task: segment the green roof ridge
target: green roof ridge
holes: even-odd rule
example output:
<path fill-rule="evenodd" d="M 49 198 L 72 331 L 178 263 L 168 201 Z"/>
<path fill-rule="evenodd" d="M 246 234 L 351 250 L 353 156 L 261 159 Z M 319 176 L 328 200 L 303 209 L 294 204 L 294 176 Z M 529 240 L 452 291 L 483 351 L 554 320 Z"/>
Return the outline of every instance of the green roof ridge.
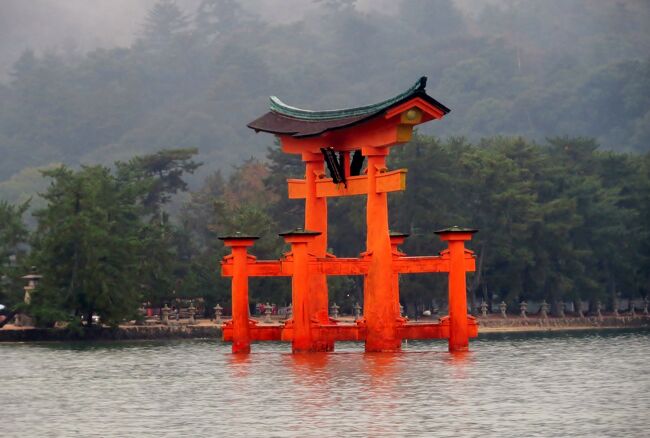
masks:
<path fill-rule="evenodd" d="M 277 96 L 270 96 L 270 102 L 269 109 L 274 112 L 287 116 L 303 120 L 318 121 L 331 120 L 349 117 L 367 115 L 376 113 L 402 100 L 419 91 L 424 91 L 427 80 L 426 76 L 423 76 L 412 86 L 407 90 L 393 97 L 378 103 L 369 105 L 345 109 L 327 110 L 315 111 L 302 109 L 290 106 L 281 101 Z"/>

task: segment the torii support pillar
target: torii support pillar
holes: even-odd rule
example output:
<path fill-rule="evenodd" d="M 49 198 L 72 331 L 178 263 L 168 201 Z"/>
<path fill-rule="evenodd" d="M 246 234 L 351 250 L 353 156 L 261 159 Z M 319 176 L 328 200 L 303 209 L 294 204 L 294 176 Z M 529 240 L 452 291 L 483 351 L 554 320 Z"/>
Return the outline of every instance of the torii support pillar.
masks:
<path fill-rule="evenodd" d="M 403 244 L 405 240 L 409 237 L 409 234 L 390 231 L 389 235 L 390 239 L 391 246 L 391 250 L 393 258 L 400 257 L 403 253 L 399 251 L 398 247 Z M 394 271 L 393 278 L 393 296 L 396 298 L 395 305 L 399 316 L 402 318 L 402 313 L 400 308 L 399 283 L 399 273 Z"/>
<path fill-rule="evenodd" d="M 327 198 L 317 196 L 317 180 L 324 177 L 325 167 L 322 153 L 302 152 L 302 159 L 305 164 L 305 181 L 306 185 L 305 202 L 305 218 L 304 229 L 319 232 L 308 243 L 308 252 L 317 257 L 325 257 L 327 252 L 327 233 L 328 225 Z M 319 273 L 311 273 L 309 279 L 310 311 L 321 324 L 327 324 L 329 319 L 328 314 L 328 288 L 326 275 Z M 318 347 L 318 351 L 333 351 L 334 343 L 330 342 Z"/>
<path fill-rule="evenodd" d="M 368 178 L 367 203 L 367 252 L 370 257 L 370 265 L 365 282 L 364 299 L 364 318 L 368 328 L 365 346 L 365 352 L 384 352 L 399 351 L 401 347 L 401 339 L 398 334 L 399 310 L 399 302 L 398 291 L 393 287 L 394 279 L 392 264 L 392 252 L 388 224 L 388 214 L 387 193 L 379 191 L 377 187 L 378 176 L 386 171 L 386 157 L 388 153 L 388 147 L 368 147 L 362 149 L 362 154 L 368 158 L 367 174 Z"/>
<path fill-rule="evenodd" d="M 291 254 L 293 263 L 292 280 L 292 319 L 288 325 L 292 328 L 292 353 L 303 352 L 329 351 L 328 344 L 313 336 L 312 325 L 316 316 L 313 311 L 314 307 L 311 302 L 310 280 L 309 265 L 310 257 L 314 258 L 308 251 L 315 238 L 321 234 L 320 232 L 306 230 L 300 228 L 280 234 L 291 247 Z"/>
<path fill-rule="evenodd" d="M 230 321 L 233 330 L 232 349 L 232 353 L 250 353 L 251 347 L 250 323 L 249 314 L 248 283 L 247 263 L 248 259 L 247 248 L 253 245 L 255 240 L 259 237 L 241 235 L 241 233 L 236 233 L 231 236 L 223 236 L 218 238 L 224 242 L 225 246 L 230 247 L 232 252 L 230 256 L 233 260 L 233 272 L 231 284 L 232 302 L 232 320 Z"/>
<path fill-rule="evenodd" d="M 450 326 L 448 345 L 449 352 L 459 352 L 468 351 L 469 345 L 469 338 L 467 304 L 466 274 L 467 268 L 465 265 L 465 246 L 464 242 L 471 240 L 472 236 L 478 230 L 454 226 L 449 228 L 434 232 L 439 235 L 440 239 L 447 242 L 450 260 L 448 283 L 449 319 Z"/>

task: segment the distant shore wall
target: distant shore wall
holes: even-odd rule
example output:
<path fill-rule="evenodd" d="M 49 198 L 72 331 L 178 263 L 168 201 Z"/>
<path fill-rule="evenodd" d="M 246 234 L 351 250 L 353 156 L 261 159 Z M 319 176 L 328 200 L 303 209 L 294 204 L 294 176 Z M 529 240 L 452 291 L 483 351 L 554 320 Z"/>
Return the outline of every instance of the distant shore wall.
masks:
<path fill-rule="evenodd" d="M 168 339 L 220 339 L 222 335 L 220 325 L 206 323 L 198 325 L 177 324 L 171 325 L 124 326 L 116 328 L 98 327 L 79 332 L 58 328 L 43 329 L 39 328 L 28 328 L 14 329 L 6 327 L 0 330 L 0 342 L 81 341 L 110 340 L 145 340 Z M 634 316 L 575 317 L 523 318 L 519 316 L 509 316 L 505 318 L 492 315 L 488 317 L 478 317 L 479 334 L 483 328 L 487 332 L 504 330 L 509 331 L 538 331 L 572 329 L 639 328 L 650 327 L 650 316 L 639 315 Z"/>
<path fill-rule="evenodd" d="M 216 325 L 184 325 L 166 326 L 158 325 L 156 326 L 139 326 L 112 328 L 104 327 L 93 328 L 82 332 L 70 331 L 65 329 L 53 328 L 4 329 L 0 330 L 0 342 L 28 342 L 51 341 L 98 340 L 143 340 L 197 338 L 206 338 L 221 339 L 221 328 Z"/>
<path fill-rule="evenodd" d="M 541 318 L 535 317 L 527 318 L 523 318 L 519 316 L 508 316 L 508 318 L 493 316 L 487 317 L 478 317 L 479 331 L 483 328 L 520 328 L 524 331 L 528 331 L 534 328 L 544 329 L 579 328 L 583 328 L 587 329 L 592 328 L 621 328 L 650 327 L 650 316 L 629 316 L 577 317 L 557 317 Z"/>

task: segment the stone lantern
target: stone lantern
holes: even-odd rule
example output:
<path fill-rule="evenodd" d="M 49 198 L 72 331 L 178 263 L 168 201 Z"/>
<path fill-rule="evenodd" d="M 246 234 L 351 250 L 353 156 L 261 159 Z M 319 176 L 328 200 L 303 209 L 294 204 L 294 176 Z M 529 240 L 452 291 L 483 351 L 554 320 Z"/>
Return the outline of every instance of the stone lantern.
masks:
<path fill-rule="evenodd" d="M 193 303 L 192 301 L 188 309 L 188 325 L 192 325 L 196 323 L 195 317 L 196 311 L 196 309 Z"/>
<path fill-rule="evenodd" d="M 265 315 L 264 322 L 267 323 L 271 323 L 272 321 L 271 317 L 272 313 L 272 308 L 271 304 L 267 302 L 265 305 Z"/>
<path fill-rule="evenodd" d="M 354 312 L 355 320 L 356 320 L 360 319 L 361 315 L 361 310 L 362 310 L 361 306 L 357 301 L 354 306 Z"/>
<path fill-rule="evenodd" d="M 42 275 L 37 274 L 35 266 L 32 266 L 29 274 L 22 277 L 20 277 L 28 283 L 24 287 L 24 303 L 28 305 L 31 303 L 32 295 L 36 289 L 41 279 L 42 279 Z M 17 314 L 15 318 L 16 326 L 32 326 L 33 322 L 32 318 L 24 314 Z"/>
<path fill-rule="evenodd" d="M 548 319 L 548 313 L 549 307 L 548 303 L 544 300 L 543 301 L 541 304 L 540 311 L 540 315 L 542 319 Z"/>
<path fill-rule="evenodd" d="M 334 302 L 331 307 L 331 317 L 335 319 L 338 318 L 340 305 L 339 307 L 335 302 Z"/>
<path fill-rule="evenodd" d="M 218 304 L 216 304 L 215 308 L 214 306 L 215 318 L 215 322 L 216 324 L 220 324 L 222 321 L 222 316 L 223 308 Z"/>
<path fill-rule="evenodd" d="M 480 308 L 481 316 L 485 318 L 486 316 L 487 318 L 488 308 L 488 303 L 483 300 L 480 305 Z"/>
<path fill-rule="evenodd" d="M 288 307 L 286 309 L 286 319 L 289 320 L 292 318 L 293 307 L 291 303 L 290 303 Z"/>
<path fill-rule="evenodd" d="M 27 281 L 27 284 L 24 288 L 25 292 L 24 299 L 25 304 L 31 304 L 31 296 L 33 292 L 42 278 L 42 275 L 36 274 L 36 267 L 32 265 L 30 274 L 26 275 L 21 278 Z"/>
<path fill-rule="evenodd" d="M 527 319 L 527 302 L 524 300 L 520 302 L 520 316 L 525 319 L 526 317 Z"/>
<path fill-rule="evenodd" d="M 167 325 L 169 324 L 169 318 L 170 310 L 171 310 L 168 306 L 166 302 L 164 306 L 161 310 L 162 322 L 161 320 L 162 324 Z"/>
<path fill-rule="evenodd" d="M 507 305 L 503 300 L 499 305 L 500 312 L 503 318 L 507 318 L 506 309 L 507 311 Z"/>

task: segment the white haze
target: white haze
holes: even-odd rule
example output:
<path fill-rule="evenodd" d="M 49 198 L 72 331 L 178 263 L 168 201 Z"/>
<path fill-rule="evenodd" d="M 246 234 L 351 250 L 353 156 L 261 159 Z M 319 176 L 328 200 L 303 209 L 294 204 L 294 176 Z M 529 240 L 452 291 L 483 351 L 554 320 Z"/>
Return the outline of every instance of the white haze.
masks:
<path fill-rule="evenodd" d="M 155 4 L 156 0 L 0 0 L 0 78 L 6 78 L 13 64 L 24 50 L 30 49 L 40 53 L 51 51 L 62 51 L 85 52 L 98 48 L 107 48 L 119 46 L 128 46 L 136 36 L 148 10 Z M 270 22 L 283 23 L 299 19 L 320 5 L 310 0 L 241 0 L 240 2 L 245 8 Z M 358 0 L 357 7 L 361 10 L 374 10 L 389 14 L 394 13 L 396 2 L 392 0 Z M 200 0 L 177 0 L 176 3 L 189 14 L 193 12 Z"/>

